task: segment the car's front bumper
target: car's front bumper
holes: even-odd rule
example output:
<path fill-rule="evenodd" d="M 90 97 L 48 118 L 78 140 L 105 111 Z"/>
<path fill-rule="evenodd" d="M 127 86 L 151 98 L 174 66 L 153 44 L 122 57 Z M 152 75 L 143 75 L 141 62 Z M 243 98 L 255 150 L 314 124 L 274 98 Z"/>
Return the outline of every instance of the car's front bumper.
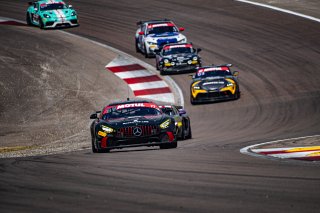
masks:
<path fill-rule="evenodd" d="M 231 93 L 231 91 L 215 91 L 213 92 L 209 91 L 205 91 L 207 92 L 202 92 L 197 94 L 196 97 L 193 98 L 193 102 L 196 103 L 211 102 L 227 100 L 232 100 L 236 98 L 236 95 Z"/>
<path fill-rule="evenodd" d="M 97 147 L 100 149 L 118 149 L 131 147 L 148 146 L 159 146 L 163 144 L 168 144 L 175 143 L 177 140 L 176 135 L 172 132 L 163 132 L 161 133 L 156 135 L 145 137 L 114 137 L 116 136 L 98 137 L 97 140 Z"/>
<path fill-rule="evenodd" d="M 199 63 L 189 64 L 185 63 L 185 64 L 170 66 L 163 66 L 163 71 L 166 72 L 182 72 L 195 71 L 199 66 L 200 68 L 200 64 Z"/>
<path fill-rule="evenodd" d="M 78 20 L 79 19 L 72 19 L 68 20 L 64 19 L 59 19 L 61 20 L 49 20 L 44 22 L 44 28 L 49 28 L 66 27 L 74 27 L 79 25 Z"/>

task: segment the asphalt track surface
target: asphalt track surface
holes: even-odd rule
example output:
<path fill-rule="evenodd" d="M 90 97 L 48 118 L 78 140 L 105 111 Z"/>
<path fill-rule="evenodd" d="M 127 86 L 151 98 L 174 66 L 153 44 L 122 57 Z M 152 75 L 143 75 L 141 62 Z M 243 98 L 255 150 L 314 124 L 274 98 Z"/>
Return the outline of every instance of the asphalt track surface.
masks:
<path fill-rule="evenodd" d="M 185 92 L 185 106 L 192 120 L 193 139 L 180 142 L 176 150 L 140 149 L 116 151 L 106 154 L 92 154 L 90 150 L 49 156 L 14 159 L 0 159 L 0 202 L 1 212 L 185 212 L 319 212 L 320 171 L 318 164 L 303 164 L 254 158 L 240 153 L 239 149 L 246 146 L 272 140 L 319 134 L 320 124 L 320 75 L 319 71 L 320 59 L 320 25 L 314 22 L 285 14 L 232 1 L 221 0 L 183 1 L 158 1 L 150 0 L 130 2 L 126 1 L 87 1 L 81 0 L 71 2 L 79 13 L 81 26 L 68 31 L 112 46 L 153 64 L 154 60 L 135 53 L 133 36 L 136 29 L 135 23 L 139 20 L 156 19 L 166 17 L 174 20 L 176 24 L 186 28 L 185 34 L 194 45 L 203 49 L 201 55 L 205 64 L 216 63 L 235 63 L 234 71 L 239 69 L 242 95 L 238 101 L 192 106 L 188 103 L 190 77 L 186 74 L 171 76 Z M 23 20 L 27 1 L 8 2 L 0 0 L 0 15 Z M 48 48 L 54 49 L 49 41 Z M 74 112 L 75 117 L 80 112 Z"/>

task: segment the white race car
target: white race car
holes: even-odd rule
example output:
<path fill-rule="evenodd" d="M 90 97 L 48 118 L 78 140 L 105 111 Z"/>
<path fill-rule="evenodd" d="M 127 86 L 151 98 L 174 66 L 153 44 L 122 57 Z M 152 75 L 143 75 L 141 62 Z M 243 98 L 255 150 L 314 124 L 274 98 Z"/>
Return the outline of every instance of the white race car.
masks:
<path fill-rule="evenodd" d="M 155 55 L 155 51 L 161 49 L 163 45 L 170 43 L 187 43 L 187 38 L 179 32 L 184 31 L 184 28 L 179 28 L 170 20 L 165 19 L 163 20 L 139 21 L 137 24 L 139 27 L 136 32 L 135 37 L 135 41 L 136 51 L 144 54 L 146 58 L 150 57 Z"/>

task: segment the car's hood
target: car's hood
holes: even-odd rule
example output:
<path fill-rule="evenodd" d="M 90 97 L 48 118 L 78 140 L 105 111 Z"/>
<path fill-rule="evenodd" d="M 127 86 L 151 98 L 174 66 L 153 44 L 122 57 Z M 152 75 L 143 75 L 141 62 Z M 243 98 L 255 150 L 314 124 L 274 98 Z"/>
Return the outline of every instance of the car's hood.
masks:
<path fill-rule="evenodd" d="M 211 90 L 220 90 L 222 88 L 226 87 L 227 83 L 228 83 L 225 79 L 224 77 L 212 77 L 210 78 L 206 78 L 202 79 L 199 85 L 202 89 Z"/>
<path fill-rule="evenodd" d="M 42 15 L 46 14 L 52 17 L 63 17 L 61 18 L 68 16 L 70 16 L 74 10 L 70 9 L 59 9 L 57 10 L 48 10 L 44 11 L 41 13 Z"/>
<path fill-rule="evenodd" d="M 149 34 L 148 37 L 155 38 L 170 37 L 175 37 L 179 36 L 179 33 L 177 32 L 166 32 L 168 33 L 154 34 Z"/>
<path fill-rule="evenodd" d="M 155 116 L 138 116 L 130 117 L 115 119 L 110 119 L 104 122 L 112 127 L 123 127 L 132 126 L 151 125 L 157 125 L 161 124 L 161 121 L 164 120 L 165 115 L 159 115 Z"/>

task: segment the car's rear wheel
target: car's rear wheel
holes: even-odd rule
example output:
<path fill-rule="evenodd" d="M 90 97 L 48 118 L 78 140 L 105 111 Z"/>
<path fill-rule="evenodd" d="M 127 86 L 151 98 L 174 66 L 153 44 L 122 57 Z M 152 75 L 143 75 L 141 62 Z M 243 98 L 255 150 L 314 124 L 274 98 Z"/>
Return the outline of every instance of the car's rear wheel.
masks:
<path fill-rule="evenodd" d="M 186 138 L 187 139 L 191 139 L 192 137 L 192 132 L 190 122 L 189 123 L 188 134 Z"/>
<path fill-rule="evenodd" d="M 30 15 L 28 12 L 26 15 L 26 21 L 27 25 L 31 26 L 32 24 L 31 20 Z"/>
<path fill-rule="evenodd" d="M 185 121 L 183 121 L 182 124 L 181 135 L 181 139 L 184 140 L 186 139 L 186 131 L 185 133 L 186 129 Z"/>

